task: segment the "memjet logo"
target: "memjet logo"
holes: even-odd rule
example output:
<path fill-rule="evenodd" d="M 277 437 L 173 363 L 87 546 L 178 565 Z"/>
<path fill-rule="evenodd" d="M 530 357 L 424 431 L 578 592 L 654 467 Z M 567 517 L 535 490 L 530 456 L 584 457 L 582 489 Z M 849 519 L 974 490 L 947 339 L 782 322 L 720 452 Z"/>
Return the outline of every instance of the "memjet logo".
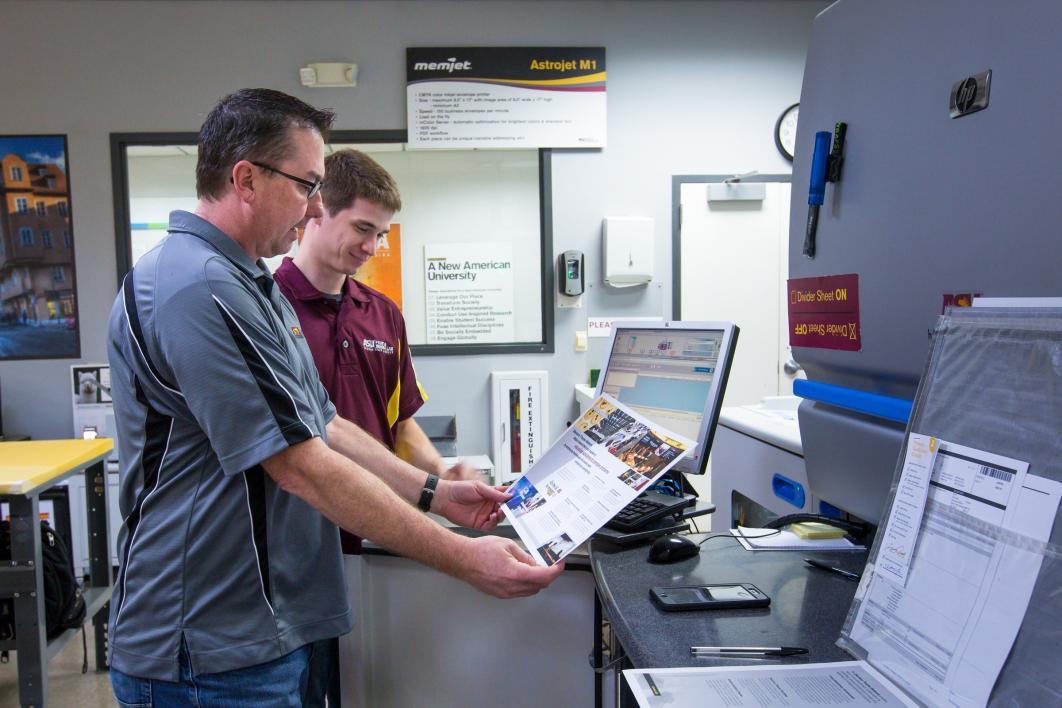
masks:
<path fill-rule="evenodd" d="M 458 61 L 456 57 L 449 57 L 446 61 L 440 62 L 416 62 L 414 65 L 414 70 L 419 71 L 445 71 L 449 73 L 456 71 L 471 70 L 471 61 Z"/>

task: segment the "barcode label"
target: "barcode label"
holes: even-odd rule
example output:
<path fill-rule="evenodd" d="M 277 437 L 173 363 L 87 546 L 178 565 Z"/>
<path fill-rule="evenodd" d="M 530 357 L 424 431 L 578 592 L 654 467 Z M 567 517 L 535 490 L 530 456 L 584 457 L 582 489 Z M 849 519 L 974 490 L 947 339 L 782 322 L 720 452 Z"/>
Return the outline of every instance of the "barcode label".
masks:
<path fill-rule="evenodd" d="M 1008 482 L 1011 481 L 1012 472 L 998 469 L 986 466 L 980 466 L 979 473 L 993 478 Z"/>

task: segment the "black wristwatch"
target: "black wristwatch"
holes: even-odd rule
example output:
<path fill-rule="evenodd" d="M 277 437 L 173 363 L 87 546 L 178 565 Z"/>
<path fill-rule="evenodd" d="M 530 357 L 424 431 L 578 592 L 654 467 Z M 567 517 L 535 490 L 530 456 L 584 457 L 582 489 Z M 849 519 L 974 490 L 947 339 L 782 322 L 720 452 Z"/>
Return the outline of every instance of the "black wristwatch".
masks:
<path fill-rule="evenodd" d="M 437 475 L 429 473 L 426 480 L 419 499 L 417 505 L 420 510 L 424 512 L 429 512 L 435 495 L 435 492 L 439 479 Z"/>

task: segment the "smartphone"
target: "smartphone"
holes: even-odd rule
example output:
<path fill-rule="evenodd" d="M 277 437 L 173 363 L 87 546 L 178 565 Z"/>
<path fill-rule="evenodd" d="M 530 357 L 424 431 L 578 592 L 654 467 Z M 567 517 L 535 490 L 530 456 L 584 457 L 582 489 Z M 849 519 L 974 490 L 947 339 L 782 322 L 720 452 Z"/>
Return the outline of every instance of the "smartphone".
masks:
<path fill-rule="evenodd" d="M 650 591 L 651 600 L 664 611 L 706 610 L 766 607 L 770 605 L 770 598 L 755 586 L 749 583 L 664 587 L 653 587 Z"/>

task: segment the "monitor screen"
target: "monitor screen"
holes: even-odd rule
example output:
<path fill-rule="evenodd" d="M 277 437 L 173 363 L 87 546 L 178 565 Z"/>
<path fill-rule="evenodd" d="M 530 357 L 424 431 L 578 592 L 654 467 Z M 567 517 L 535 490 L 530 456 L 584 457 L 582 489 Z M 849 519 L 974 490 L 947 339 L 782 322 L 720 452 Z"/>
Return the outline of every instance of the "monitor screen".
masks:
<path fill-rule="evenodd" d="M 670 322 L 652 326 L 642 322 L 632 325 L 614 323 L 608 359 L 600 377 L 597 394 L 606 393 L 651 421 L 697 442 L 697 448 L 674 468 L 687 473 L 703 474 L 719 414 L 738 331 L 734 324 L 715 322 Z"/>

